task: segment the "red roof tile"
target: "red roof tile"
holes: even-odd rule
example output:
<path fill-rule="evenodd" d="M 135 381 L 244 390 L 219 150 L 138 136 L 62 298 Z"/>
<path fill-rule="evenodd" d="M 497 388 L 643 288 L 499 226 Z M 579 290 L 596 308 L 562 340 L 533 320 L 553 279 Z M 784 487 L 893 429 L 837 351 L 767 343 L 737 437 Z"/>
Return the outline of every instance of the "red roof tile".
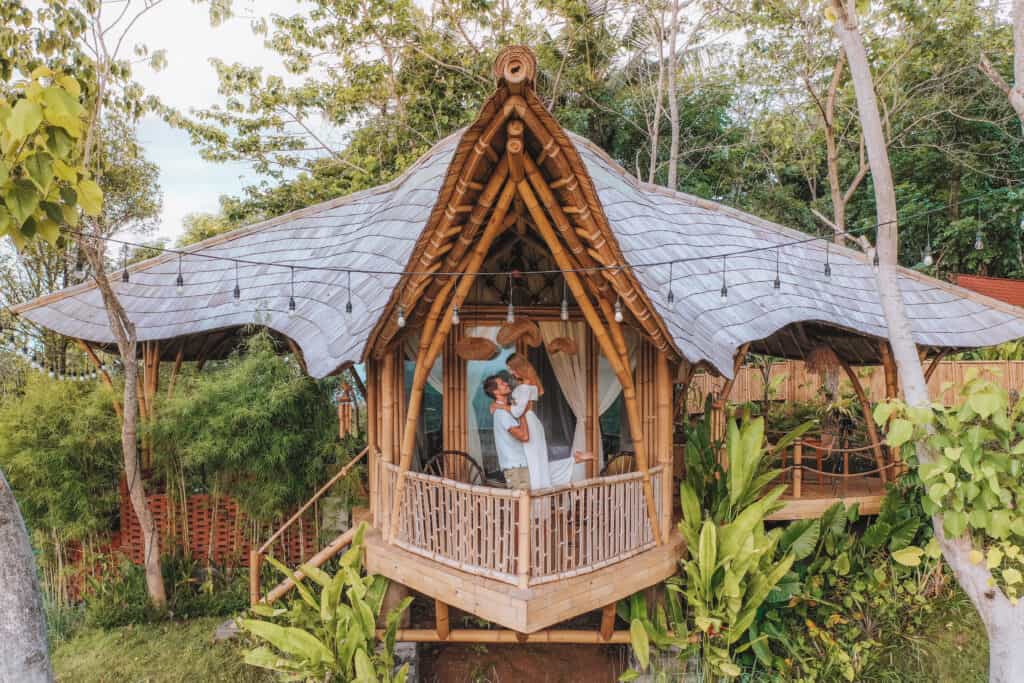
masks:
<path fill-rule="evenodd" d="M 1024 280 L 974 275 L 966 275 L 960 274 L 953 277 L 954 284 L 1017 306 L 1024 306 Z"/>

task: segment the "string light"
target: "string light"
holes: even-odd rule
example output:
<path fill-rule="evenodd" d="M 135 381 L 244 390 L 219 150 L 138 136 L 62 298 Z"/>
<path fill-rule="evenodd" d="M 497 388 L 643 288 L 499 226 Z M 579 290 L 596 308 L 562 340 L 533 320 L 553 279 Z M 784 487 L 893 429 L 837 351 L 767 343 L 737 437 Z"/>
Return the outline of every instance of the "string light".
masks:
<path fill-rule="evenodd" d="M 76 279 L 81 280 L 85 278 L 85 267 L 83 255 L 80 249 L 79 249 L 76 256 L 76 260 L 73 273 Z"/>
<path fill-rule="evenodd" d="M 981 228 L 981 203 L 979 199 L 977 206 L 977 220 L 978 224 L 974 244 L 974 250 L 980 251 L 984 249 L 984 245 Z"/>
<path fill-rule="evenodd" d="M 720 292 L 720 296 L 722 303 L 727 302 L 728 298 L 728 289 L 726 281 L 726 258 L 724 255 L 722 258 L 722 284 Z"/>
<path fill-rule="evenodd" d="M 184 294 L 184 281 L 182 271 L 182 254 L 178 253 L 178 271 L 176 281 L 176 292 L 179 297 Z"/>
<path fill-rule="evenodd" d="M 406 324 L 405 308 L 400 304 L 397 317 L 397 324 L 399 328 L 404 328 Z"/>
<path fill-rule="evenodd" d="M 127 266 L 128 244 L 124 243 L 122 247 L 122 282 L 127 284 L 130 280 L 130 277 Z"/>
<path fill-rule="evenodd" d="M 352 291 L 351 286 L 351 271 L 347 271 L 347 299 L 345 307 L 345 314 L 351 314 L 353 309 L 352 305 L 351 294 Z M 457 318 L 455 322 L 457 325 Z"/>
<path fill-rule="evenodd" d="M 560 306 L 560 319 L 563 321 L 569 321 L 569 311 L 567 295 L 567 285 L 565 277 L 563 276 L 563 294 Z"/>
<path fill-rule="evenodd" d="M 825 256 L 824 273 L 825 277 L 830 278 L 832 273 L 830 262 L 830 242 L 826 240 L 825 245 Z"/>
<path fill-rule="evenodd" d="M 674 268 L 674 262 L 670 262 L 669 290 L 667 298 L 667 303 L 670 305 L 674 304 L 675 298 L 673 290 Z"/>
<path fill-rule="evenodd" d="M 236 261 L 234 265 L 235 267 L 235 282 L 233 292 L 233 302 L 236 306 L 240 305 L 241 301 L 241 292 L 239 283 L 238 262 Z"/>
<path fill-rule="evenodd" d="M 776 250 L 776 271 L 775 278 L 773 284 L 773 289 L 777 290 L 781 290 L 780 268 L 781 252 L 781 247 Z"/>
<path fill-rule="evenodd" d="M 933 258 L 932 249 L 930 239 L 930 227 L 931 219 L 929 215 L 926 230 L 926 244 L 923 256 L 923 262 L 924 266 L 928 267 L 932 266 L 934 261 Z"/>
<path fill-rule="evenodd" d="M 874 252 L 872 265 L 873 271 L 876 275 L 879 271 L 880 267 L 880 261 L 877 249 L 877 247 Z"/>
<path fill-rule="evenodd" d="M 452 324 L 456 326 L 460 324 L 460 319 L 459 308 L 458 306 L 454 306 L 452 314 Z"/>
<path fill-rule="evenodd" d="M 294 267 L 290 267 L 290 278 L 291 282 L 290 295 L 288 305 L 288 312 L 290 316 L 295 314 L 296 308 L 296 304 L 294 296 Z"/>
<path fill-rule="evenodd" d="M 513 293 L 512 282 L 512 274 L 508 273 L 508 301 L 506 315 L 506 323 L 511 324 L 515 322 L 515 315 L 514 306 L 512 298 Z"/>
<path fill-rule="evenodd" d="M 615 322 L 619 323 L 623 322 L 624 317 L 622 308 L 621 299 L 617 296 L 614 306 L 614 318 Z"/>

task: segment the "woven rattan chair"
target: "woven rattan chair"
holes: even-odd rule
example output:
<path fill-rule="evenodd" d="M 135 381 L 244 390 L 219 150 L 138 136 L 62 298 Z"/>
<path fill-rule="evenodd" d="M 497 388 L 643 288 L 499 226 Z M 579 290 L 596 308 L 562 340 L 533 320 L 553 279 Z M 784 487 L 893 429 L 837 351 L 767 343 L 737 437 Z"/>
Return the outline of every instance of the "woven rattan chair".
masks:
<path fill-rule="evenodd" d="M 635 453 L 626 451 L 617 454 L 607 462 L 601 472 L 601 476 L 611 476 L 628 473 L 636 471 L 636 464 Z"/>
<path fill-rule="evenodd" d="M 466 452 L 455 450 L 444 450 L 432 457 L 423 467 L 424 473 L 460 482 L 483 486 L 486 482 L 485 472 Z"/>

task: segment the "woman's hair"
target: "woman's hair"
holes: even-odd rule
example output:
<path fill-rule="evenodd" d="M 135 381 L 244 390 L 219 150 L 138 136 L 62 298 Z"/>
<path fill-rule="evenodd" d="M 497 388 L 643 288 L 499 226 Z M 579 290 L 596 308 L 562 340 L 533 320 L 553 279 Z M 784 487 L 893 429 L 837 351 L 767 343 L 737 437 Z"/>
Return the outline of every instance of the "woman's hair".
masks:
<path fill-rule="evenodd" d="M 494 393 L 497 388 L 497 382 L 501 378 L 499 374 L 493 374 L 484 379 L 483 384 L 483 390 L 486 395 L 493 400 L 495 397 Z"/>
<path fill-rule="evenodd" d="M 538 374 L 535 368 L 524 355 L 518 353 L 514 353 L 508 357 L 506 363 L 507 367 L 522 378 L 528 383 L 533 384 L 537 387 L 539 396 L 544 394 L 544 390 Z"/>

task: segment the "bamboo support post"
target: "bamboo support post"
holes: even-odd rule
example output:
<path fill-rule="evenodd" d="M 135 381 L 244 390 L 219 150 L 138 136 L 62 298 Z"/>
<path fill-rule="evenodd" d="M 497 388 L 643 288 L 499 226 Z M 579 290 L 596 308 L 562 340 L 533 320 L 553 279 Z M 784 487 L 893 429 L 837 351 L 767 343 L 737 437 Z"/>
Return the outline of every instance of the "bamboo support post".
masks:
<path fill-rule="evenodd" d="M 496 629 L 453 629 L 443 641 L 452 643 L 513 644 L 531 644 L 536 643 L 559 644 L 591 644 L 595 645 L 630 644 L 630 633 L 626 630 L 617 630 L 612 632 L 606 640 L 598 630 L 564 629 L 554 629 L 528 633 L 520 633 L 512 630 Z M 398 629 L 395 640 L 406 642 L 418 642 L 431 643 L 442 642 L 435 629 Z M 384 631 L 380 630 L 377 634 L 378 638 L 384 638 Z"/>
<path fill-rule="evenodd" d="M 250 550 L 249 567 L 249 584 L 250 606 L 254 607 L 260 602 L 260 576 L 262 562 L 264 555 L 257 550 Z"/>
<path fill-rule="evenodd" d="M 530 541 L 531 521 L 531 500 L 529 491 L 524 489 L 518 492 L 517 549 L 517 568 L 518 584 L 520 588 L 525 589 L 529 587 L 531 558 L 531 545 Z"/>
<path fill-rule="evenodd" d="M 877 428 L 875 424 L 870 402 L 859 377 L 847 361 L 840 358 L 840 364 L 851 383 L 862 409 L 862 413 L 871 446 L 875 457 L 876 465 L 880 470 L 880 477 L 882 482 L 886 482 L 885 458 Z"/>
<path fill-rule="evenodd" d="M 798 439 L 794 444 L 793 455 L 793 491 L 792 496 L 795 498 L 800 498 L 802 493 L 802 477 L 803 471 L 802 467 L 803 457 L 803 441 Z"/>
<path fill-rule="evenodd" d="M 447 640 L 451 631 L 449 617 L 449 608 L 448 604 L 440 600 L 435 600 L 435 613 L 436 617 L 435 621 L 436 625 L 435 629 L 439 640 L 443 641 Z"/>
<path fill-rule="evenodd" d="M 600 628 L 600 636 L 603 641 L 607 642 L 611 640 L 614 630 L 616 615 L 616 603 L 611 603 L 603 608 L 602 612 Z"/>
<path fill-rule="evenodd" d="M 899 387 L 898 370 L 890 344 L 885 340 L 879 342 L 880 353 L 885 379 L 885 383 L 886 399 L 896 399 L 899 393 Z M 892 462 L 895 463 L 900 460 L 899 449 L 890 446 L 889 451 Z M 893 469 L 897 477 L 902 471 L 902 466 L 896 465 Z M 884 470 L 880 475 L 885 482 L 885 475 Z"/>
<path fill-rule="evenodd" d="M 661 482 L 661 494 L 662 510 L 661 515 L 662 537 L 667 538 L 671 530 L 673 503 L 673 441 L 674 423 L 672 405 L 672 396 L 673 388 L 667 354 L 658 351 L 656 355 L 655 377 L 658 448 L 658 462 L 662 465 Z"/>

